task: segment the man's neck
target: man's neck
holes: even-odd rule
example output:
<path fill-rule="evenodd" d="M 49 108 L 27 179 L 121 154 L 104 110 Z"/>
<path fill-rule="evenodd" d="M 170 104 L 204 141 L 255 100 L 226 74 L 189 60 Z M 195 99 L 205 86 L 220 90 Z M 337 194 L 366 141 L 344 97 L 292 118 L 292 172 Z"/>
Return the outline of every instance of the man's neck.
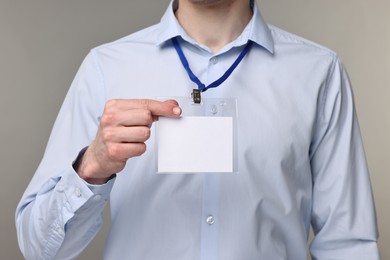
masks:
<path fill-rule="evenodd" d="M 179 6 L 175 13 L 176 16 L 179 22 L 189 36 L 199 43 L 205 45 L 211 49 L 213 53 L 216 53 L 226 45 L 236 39 L 242 32 L 252 17 L 252 11 L 250 7 L 249 1 L 241 0 L 232 0 L 210 1 L 214 3 L 204 3 L 208 1 L 200 1 L 180 0 Z"/>

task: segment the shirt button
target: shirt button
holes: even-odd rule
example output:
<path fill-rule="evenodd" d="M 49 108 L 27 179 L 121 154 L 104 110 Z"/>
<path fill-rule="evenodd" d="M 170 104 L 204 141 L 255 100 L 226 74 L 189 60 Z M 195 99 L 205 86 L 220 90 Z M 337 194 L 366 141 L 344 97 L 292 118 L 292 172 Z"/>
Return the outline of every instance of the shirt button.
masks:
<path fill-rule="evenodd" d="M 216 115 L 218 112 L 218 108 L 214 105 L 210 108 L 210 112 L 212 115 Z"/>
<path fill-rule="evenodd" d="M 93 199 L 96 201 L 100 201 L 102 197 L 99 193 L 98 195 L 95 195 Z"/>
<path fill-rule="evenodd" d="M 217 65 L 218 59 L 217 57 L 216 57 L 212 57 L 210 60 L 211 64 L 215 65 L 216 63 Z"/>
<path fill-rule="evenodd" d="M 206 218 L 206 223 L 210 225 L 214 224 L 215 220 L 213 216 L 211 215 Z"/>
<path fill-rule="evenodd" d="M 76 188 L 75 191 L 75 196 L 79 198 L 79 196 L 80 198 L 82 194 L 80 188 Z"/>

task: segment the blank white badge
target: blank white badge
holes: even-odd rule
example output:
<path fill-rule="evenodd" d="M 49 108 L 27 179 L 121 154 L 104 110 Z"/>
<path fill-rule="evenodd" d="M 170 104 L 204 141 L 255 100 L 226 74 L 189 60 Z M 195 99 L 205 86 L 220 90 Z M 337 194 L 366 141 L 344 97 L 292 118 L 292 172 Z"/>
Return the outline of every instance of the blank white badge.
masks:
<path fill-rule="evenodd" d="M 158 121 L 157 132 L 157 150 L 158 154 L 157 163 L 157 173 L 200 173 L 233 172 L 233 121 L 232 117 L 195 117 L 189 116 L 176 119 L 160 117 Z"/>

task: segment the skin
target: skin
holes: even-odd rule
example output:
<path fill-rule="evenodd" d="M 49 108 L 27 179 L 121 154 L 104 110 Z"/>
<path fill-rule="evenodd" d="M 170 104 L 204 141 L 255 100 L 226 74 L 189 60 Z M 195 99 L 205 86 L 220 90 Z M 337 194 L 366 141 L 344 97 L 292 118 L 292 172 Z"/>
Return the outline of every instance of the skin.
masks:
<path fill-rule="evenodd" d="M 229 43 L 236 39 L 241 33 L 249 22 L 252 16 L 252 11 L 250 7 L 249 0 L 180 0 L 175 14 L 179 22 L 189 36 L 190 36 L 196 41 L 210 48 L 213 53 L 216 53 Z"/>
<path fill-rule="evenodd" d="M 106 103 L 104 111 L 94 140 L 86 151 L 80 162 L 76 163 L 77 167 L 76 170 L 80 177 L 89 183 L 94 184 L 105 184 L 112 175 L 112 174 L 120 172 L 125 166 L 128 159 L 133 157 L 142 155 L 146 150 L 145 142 L 149 139 L 151 126 L 158 116 L 175 117 L 180 117 L 181 111 L 176 101 L 169 101 L 163 102 L 144 99 L 137 100 L 123 99 L 121 100 L 110 100 Z"/>
<path fill-rule="evenodd" d="M 170 117 L 180 117 L 181 110 L 176 101 L 167 101 L 163 102 L 145 99 L 132 100 L 127 98 L 120 100 L 109 100 L 106 104 L 95 138 L 83 155 L 74 165 L 76 171 L 82 179 L 92 184 L 105 184 L 112 175 L 121 171 L 125 166 L 128 159 L 133 157 L 140 156 L 146 151 L 145 143 L 150 137 L 150 127 L 159 116 Z M 248 23 L 252 16 L 252 12 L 249 5 L 249 0 L 180 0 L 175 14 L 179 22 L 187 33 L 196 41 L 210 48 L 211 52 L 217 52 L 224 46 L 238 37 Z"/>

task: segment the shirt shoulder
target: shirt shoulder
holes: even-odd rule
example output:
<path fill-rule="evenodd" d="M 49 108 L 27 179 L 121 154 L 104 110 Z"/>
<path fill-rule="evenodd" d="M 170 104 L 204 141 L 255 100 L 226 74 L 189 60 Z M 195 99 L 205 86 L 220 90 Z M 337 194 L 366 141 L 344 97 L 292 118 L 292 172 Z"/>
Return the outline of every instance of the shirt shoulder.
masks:
<path fill-rule="evenodd" d="M 268 25 L 269 28 L 273 37 L 274 42 L 276 51 L 286 50 L 290 50 L 299 51 L 295 54 L 301 54 L 299 53 L 312 55 L 314 54 L 327 56 L 333 60 L 337 60 L 338 56 L 336 52 L 322 45 L 287 31 L 272 25 Z"/>
<path fill-rule="evenodd" d="M 140 30 L 131 34 L 121 38 L 114 41 L 103 44 L 92 49 L 92 53 L 93 52 L 99 53 L 108 50 L 118 50 L 127 49 L 127 47 L 134 45 L 156 45 L 158 34 L 159 36 L 159 30 L 160 24 L 156 24 Z"/>

